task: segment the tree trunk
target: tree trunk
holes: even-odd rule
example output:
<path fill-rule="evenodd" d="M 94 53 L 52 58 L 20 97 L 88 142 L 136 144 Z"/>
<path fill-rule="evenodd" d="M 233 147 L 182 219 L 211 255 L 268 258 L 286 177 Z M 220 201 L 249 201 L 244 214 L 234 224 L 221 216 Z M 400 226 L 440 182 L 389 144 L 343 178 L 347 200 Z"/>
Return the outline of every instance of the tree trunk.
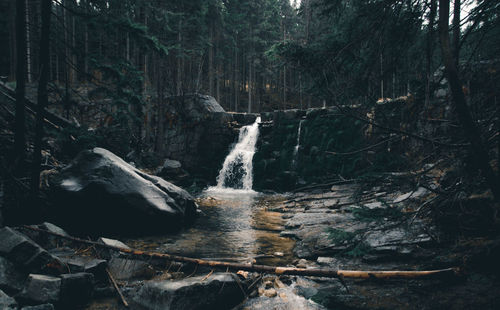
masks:
<path fill-rule="evenodd" d="M 427 108 L 430 102 L 430 85 L 432 78 L 432 62 L 434 46 L 434 27 L 437 7 L 436 9 L 436 0 L 430 0 L 430 4 L 429 25 L 428 24 L 429 29 L 427 34 L 426 55 L 426 78 L 425 101 L 425 107 Z"/>
<path fill-rule="evenodd" d="M 39 54 L 40 60 L 40 76 L 38 88 L 38 100 L 36 110 L 36 120 L 35 137 L 31 183 L 31 190 L 34 198 L 38 195 L 40 179 L 41 159 L 41 154 L 43 131 L 44 108 L 48 103 L 48 96 L 47 92 L 49 57 L 50 26 L 51 6 L 51 0 L 41 0 L 41 15 L 42 19 L 40 43 L 40 50 Z"/>
<path fill-rule="evenodd" d="M 459 64 L 459 60 L 460 38 L 460 18 L 461 4 L 460 0 L 454 0 L 453 26 L 453 54 L 455 61 L 455 65 L 457 66 L 457 70 L 458 70 Z"/>
<path fill-rule="evenodd" d="M 208 50 L 208 71 L 209 89 L 209 93 L 210 97 L 215 95 L 214 86 L 214 29 L 213 22 L 210 22 L 209 28 L 209 32 L 210 44 Z"/>
<path fill-rule="evenodd" d="M 14 134 L 14 163 L 13 167 L 18 175 L 22 170 L 25 157 L 26 142 L 25 133 L 25 89 L 26 67 L 26 51 L 27 47 L 26 36 L 26 26 L 25 19 L 26 1 L 16 1 L 16 57 L 17 61 L 16 66 L 16 108 Z"/>
<path fill-rule="evenodd" d="M 143 72 L 144 76 L 143 85 L 143 89 L 144 93 L 147 89 L 148 81 L 148 62 L 147 51 L 144 52 L 143 61 Z M 144 25 L 146 28 L 147 30 L 148 15 L 147 9 L 148 8 L 144 7 Z"/>
<path fill-rule="evenodd" d="M 500 202 L 500 185 L 498 179 L 489 163 L 489 157 L 479 129 L 474 121 L 466 104 L 465 96 L 462 90 L 462 85 L 460 81 L 456 64 L 449 41 L 449 27 L 448 25 L 450 0 L 439 0 L 439 33 L 441 44 L 441 48 L 443 60 L 448 81 L 451 92 L 454 105 L 465 134 L 471 145 L 471 151 L 476 161 L 476 163 L 486 180 L 487 184 L 491 190 L 496 200 Z"/>
<path fill-rule="evenodd" d="M 31 52 L 30 31 L 30 26 L 29 9 L 28 0 L 25 0 L 25 19 L 26 41 L 26 68 L 27 82 L 30 83 L 32 82 L 31 57 Z M 17 0 L 17 2 L 21 1 L 23 0 Z"/>
<path fill-rule="evenodd" d="M 248 82 L 248 111 L 246 112 L 251 113 L 252 103 L 252 64 L 252 60 L 250 55 L 249 63 Z"/>
<path fill-rule="evenodd" d="M 179 47 L 177 54 L 177 70 L 176 89 L 176 93 L 179 97 L 182 93 L 182 41 L 182 20 L 179 20 L 178 25 L 178 37 L 177 39 Z"/>

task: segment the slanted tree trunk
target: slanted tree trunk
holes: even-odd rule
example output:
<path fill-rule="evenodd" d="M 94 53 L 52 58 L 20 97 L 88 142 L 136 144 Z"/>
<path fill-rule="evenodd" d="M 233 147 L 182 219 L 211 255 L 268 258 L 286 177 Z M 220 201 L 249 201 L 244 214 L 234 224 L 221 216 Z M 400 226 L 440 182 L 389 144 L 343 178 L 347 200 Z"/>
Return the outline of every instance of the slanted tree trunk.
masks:
<path fill-rule="evenodd" d="M 41 13 L 42 21 L 41 30 L 39 59 L 40 69 L 40 75 L 38 89 L 38 97 L 36 111 L 36 120 L 35 137 L 32 172 L 31 183 L 31 190 L 34 197 L 38 195 L 39 190 L 41 163 L 41 154 L 43 131 L 44 108 L 47 106 L 48 102 L 47 85 L 48 81 L 49 63 L 50 20 L 51 12 L 51 0 L 41 0 Z"/>
<path fill-rule="evenodd" d="M 456 61 L 453 55 L 449 40 L 449 28 L 448 24 L 450 0 L 439 0 L 439 35 L 441 43 L 442 58 L 445 65 L 445 69 L 448 80 L 455 109 L 465 134 L 471 145 L 471 151 L 475 159 L 476 163 L 486 180 L 487 184 L 491 190 L 496 200 L 500 202 L 500 183 L 489 162 L 489 157 L 479 129 L 476 123 L 472 118 L 471 114 L 466 104 L 466 100 L 462 88 L 456 65 Z"/>
<path fill-rule="evenodd" d="M 26 6 L 26 1 L 16 1 L 16 57 L 17 61 L 16 66 L 16 105 L 14 135 L 14 168 L 17 175 L 23 167 L 25 156 L 25 147 L 26 143 L 25 132 L 25 95 L 26 61 L 26 51 L 27 51 L 25 14 Z"/>

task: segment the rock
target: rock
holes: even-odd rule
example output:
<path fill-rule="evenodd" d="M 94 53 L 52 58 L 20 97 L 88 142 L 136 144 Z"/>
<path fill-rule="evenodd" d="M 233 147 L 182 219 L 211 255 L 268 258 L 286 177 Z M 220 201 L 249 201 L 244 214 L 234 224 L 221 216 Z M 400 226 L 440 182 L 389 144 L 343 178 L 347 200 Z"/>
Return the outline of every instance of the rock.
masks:
<path fill-rule="evenodd" d="M 153 310 L 184 309 L 230 309 L 238 304 L 244 299 L 244 295 L 240 287 L 239 280 L 236 275 L 229 273 L 215 273 L 205 280 L 203 276 L 187 278 L 176 281 L 147 282 L 138 290 L 137 294 L 133 294 L 134 301 L 147 309 Z"/>
<path fill-rule="evenodd" d="M 180 169 L 181 167 L 181 163 L 178 161 L 169 159 L 165 159 L 164 163 L 162 167 L 162 171 L 163 169 L 168 171 L 173 170 Z"/>
<path fill-rule="evenodd" d="M 8 227 L 0 228 L 0 240 L 3 240 L 0 244 L 0 255 L 5 257 L 15 264 L 21 266 L 29 271 L 36 271 L 34 272 L 43 271 L 49 273 L 60 273 L 63 271 L 64 267 L 58 258 L 50 254 L 26 236 Z"/>
<path fill-rule="evenodd" d="M 59 302 L 60 298 L 61 284 L 61 279 L 59 278 L 45 275 L 35 274 L 30 274 L 23 290 L 16 298 L 25 304 L 36 304 L 51 303 L 53 304 Z"/>
<path fill-rule="evenodd" d="M 264 282 L 264 286 L 266 289 L 274 287 L 274 283 L 271 281 L 269 280 Z"/>
<path fill-rule="evenodd" d="M 101 147 L 91 150 L 82 151 L 71 163 L 58 174 L 51 177 L 51 192 L 55 205 L 53 212 L 54 217 L 60 222 L 77 231 L 90 232 L 129 233 L 133 231 L 163 231 L 178 228 L 185 222 L 193 219 L 196 213 L 197 207 L 192 196 L 182 189 L 158 177 L 146 174 L 133 167 L 117 156 Z"/>
<path fill-rule="evenodd" d="M 431 242 L 432 238 L 423 229 L 419 230 L 419 224 L 413 224 L 411 230 L 402 227 L 398 227 L 387 230 L 375 230 L 368 233 L 364 241 L 373 251 L 380 252 L 396 252 L 400 254 L 409 254 L 413 248 L 419 245 Z"/>
<path fill-rule="evenodd" d="M 338 260 L 333 257 L 318 257 L 317 259 L 317 263 L 321 265 L 336 266 L 338 266 Z"/>
<path fill-rule="evenodd" d="M 58 238 L 49 234 L 35 231 L 27 229 L 23 229 L 23 233 L 31 239 L 42 247 L 48 249 L 59 247 L 67 243 L 67 241 L 61 238 Z M 66 236 L 70 236 L 67 232 L 61 228 L 51 223 L 45 222 L 38 225 L 32 225 L 32 227 L 40 229 L 61 235 Z"/>
<path fill-rule="evenodd" d="M 276 297 L 277 295 L 277 293 L 275 289 L 273 288 L 269 288 L 271 289 L 266 289 L 264 292 L 264 296 L 272 298 L 272 297 Z"/>
<path fill-rule="evenodd" d="M 105 270 L 107 266 L 107 262 L 106 260 L 91 258 L 93 257 L 81 256 L 70 256 L 68 257 L 61 257 L 61 259 L 68 268 L 70 269 L 71 273 L 89 273 L 93 274 L 95 279 L 99 281 L 100 280 L 107 280 L 107 275 Z"/>
<path fill-rule="evenodd" d="M 130 250 L 130 247 L 128 246 L 124 243 L 118 240 L 101 237 L 101 238 L 98 239 L 98 243 L 99 242 L 106 245 L 128 249 Z"/>
<path fill-rule="evenodd" d="M 301 268 L 307 268 L 309 264 L 309 262 L 305 259 L 301 259 L 296 263 L 296 267 Z"/>
<path fill-rule="evenodd" d="M 109 267 L 110 271 L 114 277 L 118 280 L 144 279 L 151 279 L 155 275 L 155 271 L 152 266 L 147 263 L 143 261 L 137 260 L 132 260 L 123 258 L 113 257 L 109 262 Z"/>
<path fill-rule="evenodd" d="M 306 286 L 296 286 L 296 289 L 297 293 L 307 299 L 308 299 L 317 294 L 318 293 L 318 289 L 314 287 Z"/>
<path fill-rule="evenodd" d="M 61 282 L 60 301 L 62 305 L 66 306 L 83 305 L 89 302 L 92 296 L 94 287 L 93 286 L 94 276 L 90 273 L 77 273 L 73 274 L 65 274 L 61 275 Z"/>
<path fill-rule="evenodd" d="M 131 248 L 124 243 L 118 240 L 101 237 L 101 238 L 98 239 L 98 242 L 107 245 L 126 249 L 130 250 Z M 110 259 L 113 257 L 119 256 L 121 252 L 120 252 L 110 249 L 103 248 L 98 250 L 99 254 L 100 257 L 106 259 Z"/>
<path fill-rule="evenodd" d="M 163 166 L 159 168 L 155 174 L 165 179 L 173 182 L 177 184 L 181 184 L 189 178 L 189 174 L 183 169 L 181 164 L 178 160 L 165 159 Z"/>
<path fill-rule="evenodd" d="M 43 305 L 29 306 L 27 306 L 20 309 L 22 310 L 54 310 L 54 306 L 51 304 L 41 304 Z"/>
<path fill-rule="evenodd" d="M 429 193 L 429 190 L 425 189 L 427 188 L 419 187 L 416 191 L 412 191 L 401 195 L 395 198 L 393 202 L 393 203 L 397 203 L 402 202 L 409 199 L 416 199 L 420 198 L 425 195 Z"/>
<path fill-rule="evenodd" d="M 15 294 L 19 292 L 23 288 L 23 284 L 25 277 L 21 272 L 17 270 L 13 263 L 2 257 L 0 257 L 0 289 L 10 294 Z"/>
<path fill-rule="evenodd" d="M 11 310 L 17 309 L 17 303 L 15 299 L 11 297 L 10 297 L 1 290 L 0 291 L 0 309 L 5 310 Z"/>

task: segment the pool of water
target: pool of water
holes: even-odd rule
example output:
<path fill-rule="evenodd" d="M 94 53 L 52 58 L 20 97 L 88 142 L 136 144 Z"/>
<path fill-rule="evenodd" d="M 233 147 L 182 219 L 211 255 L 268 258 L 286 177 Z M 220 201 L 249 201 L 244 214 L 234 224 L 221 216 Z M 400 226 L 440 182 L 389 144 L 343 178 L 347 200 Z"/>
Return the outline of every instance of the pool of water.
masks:
<path fill-rule="evenodd" d="M 285 265 L 291 263 L 294 258 L 292 252 L 294 241 L 289 238 L 282 237 L 278 234 L 283 230 L 284 222 L 280 213 L 267 211 L 271 207 L 281 202 L 285 197 L 281 195 L 265 195 L 253 191 L 210 188 L 202 193 L 197 199 L 201 213 L 193 224 L 176 233 L 160 236 L 156 236 L 127 240 L 126 243 L 135 248 L 206 259 L 227 261 L 250 262 L 262 264 Z"/>

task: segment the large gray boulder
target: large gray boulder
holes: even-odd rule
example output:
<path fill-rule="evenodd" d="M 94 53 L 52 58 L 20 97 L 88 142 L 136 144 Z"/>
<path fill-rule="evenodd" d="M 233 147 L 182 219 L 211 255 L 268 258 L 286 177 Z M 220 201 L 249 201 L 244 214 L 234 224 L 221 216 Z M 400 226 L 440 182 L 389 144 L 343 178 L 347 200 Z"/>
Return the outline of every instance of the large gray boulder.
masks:
<path fill-rule="evenodd" d="M 101 148 L 82 151 L 71 163 L 58 174 L 52 177 L 50 183 L 51 193 L 55 202 L 54 212 L 55 220 L 64 225 L 69 229 L 88 233 L 95 232 L 117 234 L 123 234 L 150 231 L 163 231 L 175 229 L 195 216 L 197 207 L 192 196 L 184 190 L 158 177 L 146 174 L 132 166 L 111 152 Z"/>
<path fill-rule="evenodd" d="M 181 280 L 173 281 L 146 282 L 133 297 L 134 301 L 146 309 L 151 310 L 166 310 L 171 309 L 180 310 L 187 309 L 191 310 L 204 309 L 230 309 L 240 303 L 245 297 L 237 276 L 230 273 L 216 273 L 206 279 L 202 276 L 186 278 Z"/>

